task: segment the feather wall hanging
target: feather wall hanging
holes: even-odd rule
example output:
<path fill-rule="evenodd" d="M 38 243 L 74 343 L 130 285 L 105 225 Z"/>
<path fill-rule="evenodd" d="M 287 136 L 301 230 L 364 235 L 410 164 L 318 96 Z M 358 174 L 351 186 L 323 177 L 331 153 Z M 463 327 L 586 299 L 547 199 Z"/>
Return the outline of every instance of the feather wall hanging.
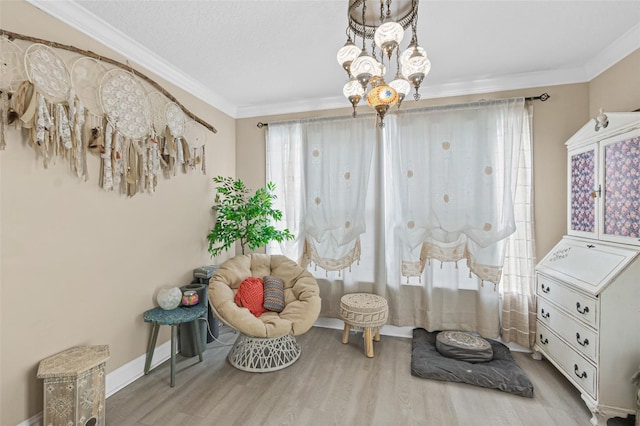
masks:
<path fill-rule="evenodd" d="M 75 60 L 70 70 L 72 86 L 76 96 L 77 110 L 76 126 L 73 130 L 76 136 L 75 145 L 77 153 L 76 160 L 79 177 L 81 167 L 85 181 L 88 177 L 87 162 L 87 151 L 102 157 L 105 152 L 104 141 L 104 112 L 100 103 L 98 92 L 99 83 L 107 70 L 105 66 L 95 59 L 85 57 L 81 57 Z M 80 126 L 78 121 L 83 121 Z M 101 176 L 103 167 L 101 166 Z"/>

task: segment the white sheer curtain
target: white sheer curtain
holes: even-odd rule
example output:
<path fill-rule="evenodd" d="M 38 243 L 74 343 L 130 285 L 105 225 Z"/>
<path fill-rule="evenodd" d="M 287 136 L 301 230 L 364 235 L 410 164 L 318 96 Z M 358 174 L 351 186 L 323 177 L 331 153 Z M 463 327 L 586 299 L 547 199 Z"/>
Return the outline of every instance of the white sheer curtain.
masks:
<path fill-rule="evenodd" d="M 322 316 L 338 316 L 340 296 L 353 291 L 371 291 L 387 297 L 390 307 L 390 323 L 399 326 L 417 326 L 432 330 L 450 329 L 475 331 L 487 337 L 497 337 L 500 331 L 499 293 L 494 285 L 500 278 L 507 237 L 515 228 L 512 191 L 516 183 L 510 164 L 519 162 L 524 100 L 518 99 L 414 110 L 387 116 L 385 129 L 376 136 L 372 116 L 351 120 L 318 120 L 306 122 L 270 123 L 267 138 L 267 179 L 275 181 L 285 225 L 299 237 L 295 242 L 269 249 L 282 252 L 295 259 L 303 259 L 303 253 L 311 254 L 309 240 L 318 250 L 324 241 L 357 241 L 361 252 L 361 260 L 338 272 L 332 272 L 330 267 L 316 272 L 323 300 Z M 309 210 L 334 192 L 334 185 L 344 184 L 346 169 L 350 172 L 352 191 L 358 188 L 360 198 L 349 198 L 350 204 L 327 204 L 315 225 L 326 228 L 310 237 L 305 231 L 312 228 L 307 217 Z M 365 216 L 351 234 L 345 233 L 346 209 Z M 332 137 L 336 123 L 365 128 L 346 137 Z M 328 163 L 314 162 L 314 143 L 320 155 L 331 149 L 337 156 L 327 156 Z M 337 245 L 339 258 L 354 252 L 355 245 Z M 320 140 L 309 144 L 309 127 Z M 371 166 L 371 178 L 366 179 L 367 160 Z M 311 177 L 316 178 L 316 189 L 312 190 Z M 335 200 L 348 200 L 340 195 Z"/>
<path fill-rule="evenodd" d="M 481 279 L 495 283 L 499 282 L 505 247 L 504 239 L 514 232 L 513 200 L 516 176 L 512 176 L 512 164 L 517 164 L 520 151 L 524 98 L 514 99 L 410 111 L 390 117 L 384 135 L 390 160 L 390 171 L 388 175 L 391 185 L 394 230 L 397 238 L 401 241 L 402 273 L 405 277 L 419 276 L 427 259 L 456 262 L 465 259 L 471 270 Z"/>
<path fill-rule="evenodd" d="M 507 239 L 507 243 L 502 280 L 500 285 L 503 299 L 502 308 L 501 337 L 504 342 L 514 342 L 525 347 L 533 347 L 535 340 L 535 319 L 536 315 L 535 286 L 535 264 L 536 264 L 533 211 L 533 182 L 532 121 L 533 109 L 530 105 L 525 112 L 525 116 L 519 162 L 515 166 L 514 173 L 517 173 L 517 186 L 514 207 L 514 215 L 516 226 L 516 232 Z"/>
<path fill-rule="evenodd" d="M 500 279 L 506 244 L 504 239 L 515 230 L 513 207 L 515 177 L 512 173 L 512 163 L 518 163 L 521 141 L 524 98 L 412 110 L 390 117 L 384 132 L 385 150 L 387 157 L 388 209 L 387 246 L 392 246 L 396 252 L 389 259 L 387 282 L 390 314 L 396 323 L 402 325 L 417 324 L 431 330 L 453 329 L 475 331 L 485 336 L 497 337 L 500 332 L 498 283 Z M 418 288 L 411 288 L 398 282 L 397 276 L 402 276 L 406 282 L 426 280 Z M 463 270 L 467 277 L 460 276 L 460 268 L 466 265 Z M 474 275 L 469 278 L 469 269 Z"/>
<path fill-rule="evenodd" d="M 335 118 L 288 123 L 274 123 L 269 126 L 267 138 L 268 180 L 276 182 L 276 194 L 280 202 L 275 206 L 284 212 L 283 224 L 298 237 L 295 241 L 283 246 L 283 253 L 304 263 L 311 261 L 327 271 L 339 271 L 349 267 L 360 259 L 360 235 L 365 232 L 365 205 L 373 150 L 376 136 L 374 123 L 368 118 Z"/>

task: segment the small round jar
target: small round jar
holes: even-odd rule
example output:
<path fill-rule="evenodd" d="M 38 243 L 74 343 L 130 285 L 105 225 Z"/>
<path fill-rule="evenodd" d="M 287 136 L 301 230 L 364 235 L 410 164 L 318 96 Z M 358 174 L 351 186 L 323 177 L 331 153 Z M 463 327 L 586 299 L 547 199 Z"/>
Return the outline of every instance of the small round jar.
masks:
<path fill-rule="evenodd" d="M 183 293 L 182 298 L 182 305 L 185 306 L 192 306 L 198 304 L 199 300 L 198 293 L 192 290 L 188 290 Z"/>

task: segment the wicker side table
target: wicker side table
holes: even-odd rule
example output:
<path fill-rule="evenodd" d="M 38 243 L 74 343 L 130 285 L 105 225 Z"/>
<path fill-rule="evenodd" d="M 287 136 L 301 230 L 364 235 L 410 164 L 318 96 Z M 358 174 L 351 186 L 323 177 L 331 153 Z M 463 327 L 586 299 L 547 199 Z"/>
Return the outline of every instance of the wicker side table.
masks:
<path fill-rule="evenodd" d="M 44 413 L 43 426 L 68 425 L 105 426 L 105 362 L 110 356 L 108 345 L 99 346 L 79 346 L 66 350 L 41 361 L 38 368 L 37 377 L 44 380 Z"/>
<path fill-rule="evenodd" d="M 380 341 L 379 328 L 387 322 L 388 316 L 388 305 L 386 299 L 378 295 L 365 293 L 355 293 L 345 295 L 341 298 L 340 311 L 341 316 L 344 321 L 344 329 L 342 343 L 347 344 L 349 339 L 349 334 L 351 327 L 359 327 L 364 329 L 365 355 L 370 358 L 374 356 L 373 344 L 373 340 Z M 372 332 L 375 328 L 375 334 Z"/>

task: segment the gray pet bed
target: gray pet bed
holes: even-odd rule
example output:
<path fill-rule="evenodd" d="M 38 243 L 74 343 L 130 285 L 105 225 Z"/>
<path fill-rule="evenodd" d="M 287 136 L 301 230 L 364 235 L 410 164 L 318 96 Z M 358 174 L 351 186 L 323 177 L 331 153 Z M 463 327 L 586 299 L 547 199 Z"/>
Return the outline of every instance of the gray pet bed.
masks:
<path fill-rule="evenodd" d="M 477 386 L 494 389 L 529 398 L 533 398 L 533 385 L 525 373 L 516 363 L 508 348 L 503 344 L 489 339 L 493 352 L 493 359 L 487 362 L 473 363 L 445 357 L 436 350 L 436 337 L 439 332 L 429 332 L 421 328 L 415 328 L 413 332 L 411 367 L 411 375 L 427 379 L 465 383 Z"/>

